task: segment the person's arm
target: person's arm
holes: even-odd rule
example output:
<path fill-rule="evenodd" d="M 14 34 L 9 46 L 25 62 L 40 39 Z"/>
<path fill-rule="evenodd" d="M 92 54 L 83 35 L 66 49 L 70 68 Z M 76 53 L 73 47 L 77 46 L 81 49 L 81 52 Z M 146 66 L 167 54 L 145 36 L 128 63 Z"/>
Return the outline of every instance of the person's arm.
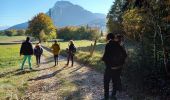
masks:
<path fill-rule="evenodd" d="M 43 54 L 43 48 L 41 46 L 41 51 L 42 49 L 41 54 Z"/>
<path fill-rule="evenodd" d="M 23 42 L 21 45 L 20 52 L 20 57 L 23 53 Z"/>
<path fill-rule="evenodd" d="M 32 56 L 33 54 L 34 53 L 32 44 L 30 42 L 31 54 Z"/>
<path fill-rule="evenodd" d="M 106 62 L 105 61 L 107 60 L 109 51 L 109 47 L 108 44 L 106 44 L 104 54 L 102 58 L 102 61 Z"/>
<path fill-rule="evenodd" d="M 60 45 L 58 46 L 59 48 L 59 52 L 60 50 Z"/>

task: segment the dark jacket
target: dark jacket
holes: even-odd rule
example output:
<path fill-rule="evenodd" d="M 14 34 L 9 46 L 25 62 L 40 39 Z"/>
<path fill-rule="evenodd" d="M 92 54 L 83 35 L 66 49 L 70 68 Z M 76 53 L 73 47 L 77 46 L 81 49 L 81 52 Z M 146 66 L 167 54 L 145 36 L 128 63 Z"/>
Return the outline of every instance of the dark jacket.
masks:
<path fill-rule="evenodd" d="M 20 55 L 33 55 L 33 49 L 32 44 L 28 41 L 26 41 L 22 43 L 20 50 Z"/>
<path fill-rule="evenodd" d="M 71 53 L 75 53 L 76 51 L 76 46 L 75 48 L 74 44 L 70 44 L 69 47 L 69 52 Z"/>
<path fill-rule="evenodd" d="M 102 58 L 102 59 L 105 63 L 107 67 L 115 67 L 121 65 L 123 65 L 126 57 L 127 57 L 127 55 L 125 49 L 121 46 L 120 45 L 120 44 L 112 40 L 110 40 L 106 45 L 104 54 Z M 120 64 L 120 62 L 118 63 L 119 62 L 114 62 L 115 60 L 113 59 L 117 59 L 121 57 L 119 56 L 122 56 L 123 60 Z"/>
<path fill-rule="evenodd" d="M 38 56 L 42 55 L 43 51 L 42 47 L 38 46 L 37 45 L 34 49 L 34 55 L 36 56 Z"/>

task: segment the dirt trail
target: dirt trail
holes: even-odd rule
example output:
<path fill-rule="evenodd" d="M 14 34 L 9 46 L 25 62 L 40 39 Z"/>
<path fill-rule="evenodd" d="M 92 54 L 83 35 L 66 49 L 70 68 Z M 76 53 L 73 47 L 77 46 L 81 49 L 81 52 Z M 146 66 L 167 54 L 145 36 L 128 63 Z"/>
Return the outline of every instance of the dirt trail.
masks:
<path fill-rule="evenodd" d="M 54 65 L 53 58 L 51 53 L 45 50 L 45 55 L 46 57 L 43 56 L 41 65 L 39 68 L 35 68 L 35 70 L 41 70 L 38 72 L 38 76 L 36 76 L 29 80 L 29 87 L 24 98 L 24 99 L 33 100 L 99 100 L 103 98 L 103 75 L 88 67 L 80 64 L 76 62 L 73 67 L 69 66 L 65 66 L 66 62 L 66 58 L 60 56 L 59 59 L 59 65 L 55 67 L 52 65 Z M 118 96 L 118 100 L 131 100 L 127 95 L 126 93 L 122 92 L 123 93 L 118 93 L 117 98 Z"/>

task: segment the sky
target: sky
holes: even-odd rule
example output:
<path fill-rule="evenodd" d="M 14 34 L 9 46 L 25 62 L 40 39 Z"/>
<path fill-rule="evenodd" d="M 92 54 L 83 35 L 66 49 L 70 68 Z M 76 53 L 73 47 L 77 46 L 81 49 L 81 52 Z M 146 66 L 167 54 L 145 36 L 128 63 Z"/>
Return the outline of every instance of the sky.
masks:
<path fill-rule="evenodd" d="M 41 12 L 46 12 L 50 9 L 48 8 L 52 8 L 57 1 L 63 1 L 61 0 L 0 0 L 0 26 L 10 26 L 22 23 L 27 21 L 31 19 L 32 17 Z M 70 1 L 71 3 L 79 5 L 88 10 L 94 13 L 102 13 L 107 14 L 108 10 L 109 10 L 111 5 L 112 5 L 114 0 L 63 0 L 66 1 Z"/>

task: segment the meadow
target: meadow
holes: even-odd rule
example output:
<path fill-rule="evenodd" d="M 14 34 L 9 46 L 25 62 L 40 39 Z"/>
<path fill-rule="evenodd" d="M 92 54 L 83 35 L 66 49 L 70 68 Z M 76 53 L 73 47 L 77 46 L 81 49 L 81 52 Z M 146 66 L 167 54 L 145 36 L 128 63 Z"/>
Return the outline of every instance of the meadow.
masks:
<path fill-rule="evenodd" d="M 0 43 L 3 42 L 19 42 L 25 40 L 26 37 L 24 36 L 0 36 Z"/>
<path fill-rule="evenodd" d="M 27 69 L 24 71 L 17 70 L 21 67 L 20 66 L 22 61 L 22 55 L 21 58 L 19 54 L 20 46 L 19 44 L 11 44 L 9 45 L 0 45 L 0 99 L 4 100 L 5 99 L 12 98 L 16 99 L 24 95 L 25 91 L 26 90 L 28 85 L 28 81 L 27 80 L 33 76 L 36 75 L 36 72 L 32 71 L 32 72 Z M 19 41 L 25 38 L 26 37 L 11 37 L 1 36 L 0 38 L 0 42 L 3 41 L 7 42 L 16 41 L 16 40 Z M 32 60 L 33 62 L 33 66 L 35 66 L 35 61 L 34 56 Z M 28 68 L 28 65 L 26 61 L 25 69 L 26 68 Z"/>

